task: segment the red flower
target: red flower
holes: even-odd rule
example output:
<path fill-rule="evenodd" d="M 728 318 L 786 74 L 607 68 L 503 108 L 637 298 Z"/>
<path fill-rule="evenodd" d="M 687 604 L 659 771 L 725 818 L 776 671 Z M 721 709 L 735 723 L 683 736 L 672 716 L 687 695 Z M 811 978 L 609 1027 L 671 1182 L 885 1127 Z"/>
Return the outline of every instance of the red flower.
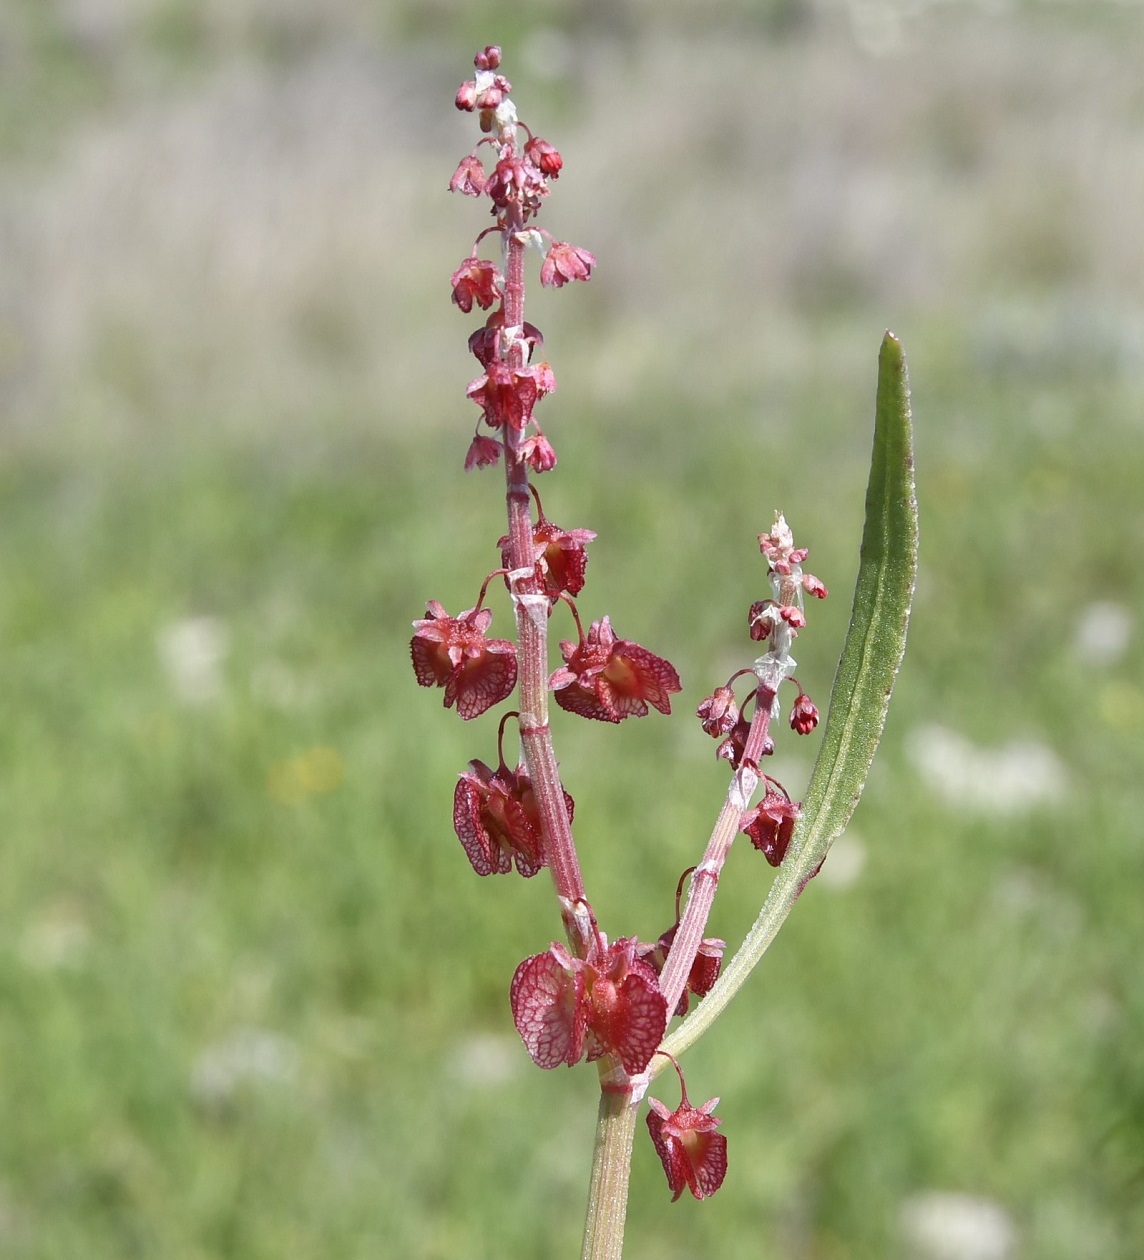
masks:
<path fill-rule="evenodd" d="M 471 312 L 474 301 L 483 309 L 488 309 L 501 298 L 500 284 L 501 278 L 496 265 L 492 261 L 469 256 L 451 276 L 452 301 L 465 313 Z"/>
<path fill-rule="evenodd" d="M 562 155 L 550 143 L 538 137 L 533 137 L 525 144 L 525 154 L 532 163 L 539 168 L 544 175 L 556 179 L 563 165 Z"/>
<path fill-rule="evenodd" d="M 704 938 L 701 942 L 689 972 L 687 980 L 674 1012 L 678 1016 L 684 1016 L 690 1007 L 690 995 L 704 997 L 714 985 L 720 973 L 722 957 L 726 947 L 725 941 L 717 938 Z M 639 956 L 652 967 L 657 976 L 661 974 L 679 926 L 678 920 L 673 926 L 663 933 L 654 946 L 640 945 Z"/>
<path fill-rule="evenodd" d="M 557 460 L 556 452 L 546 436 L 542 433 L 538 433 L 521 444 L 520 451 L 520 457 L 538 474 L 550 471 L 556 466 Z"/>
<path fill-rule="evenodd" d="M 527 879 L 547 864 L 544 853 L 538 810 L 529 776 L 522 765 L 512 772 L 502 763 L 496 774 L 480 760 L 469 762 L 470 769 L 461 775 L 455 790 L 453 816 L 454 828 L 475 871 L 480 875 L 510 872 L 514 860 L 518 872 Z M 570 823 L 574 812 L 574 801 L 565 791 L 564 798 Z"/>
<path fill-rule="evenodd" d="M 488 436 L 476 435 L 472 440 L 464 462 L 465 472 L 476 468 L 495 465 L 499 460 L 502 448 L 501 443 Z"/>
<path fill-rule="evenodd" d="M 592 269 L 596 264 L 596 257 L 588 251 L 565 242 L 554 242 L 550 247 L 541 268 L 541 282 L 543 286 L 561 287 L 567 282 L 577 280 L 588 280 Z"/>
<path fill-rule="evenodd" d="M 635 938 L 623 938 L 607 948 L 599 935 L 586 960 L 575 958 L 563 944 L 553 943 L 547 952 L 527 958 L 516 968 L 510 992 L 514 1023 L 534 1063 L 545 1069 L 578 1062 L 586 1052 L 589 1062 L 609 1053 L 616 1056 L 629 1076 L 645 1071 L 667 1027 L 667 1008 L 653 969 L 638 958 Z"/>
<path fill-rule="evenodd" d="M 461 160 L 449 183 L 449 190 L 469 196 L 478 197 L 483 193 L 488 179 L 482 163 L 473 153 Z"/>
<path fill-rule="evenodd" d="M 542 199 L 548 192 L 546 181 L 540 169 L 517 155 L 505 153 L 497 163 L 485 189 L 497 208 L 504 209 L 511 203 L 517 203 L 521 208 L 522 216 L 526 221 L 539 207 Z"/>
<path fill-rule="evenodd" d="M 716 751 L 716 757 L 727 760 L 734 769 L 739 768 L 751 727 L 750 722 L 741 715 L 728 736 L 719 746 Z M 774 754 L 774 741 L 768 734 L 764 738 L 759 757 Z"/>
<path fill-rule="evenodd" d="M 499 357 L 501 349 L 500 343 L 504 320 L 503 308 L 499 308 L 490 314 L 484 325 L 473 332 L 467 341 L 470 350 L 485 369 Z M 536 348 L 543 345 L 543 336 L 538 328 L 526 321 L 523 326 L 523 331 L 519 339 L 527 348 L 529 362 Z M 555 387 L 554 381 L 547 392 L 551 392 Z"/>
<path fill-rule="evenodd" d="M 797 734 L 806 735 L 813 731 L 817 725 L 819 718 L 819 711 L 808 695 L 801 691 L 792 708 L 790 716 L 790 726 Z"/>
<path fill-rule="evenodd" d="M 507 424 L 518 430 L 523 430 L 531 421 L 534 404 L 555 388 L 555 380 L 547 363 L 514 369 L 501 360 L 493 359 L 487 365 L 486 374 L 470 383 L 466 392 L 468 397 L 482 407 L 485 421 L 493 428 L 500 428 Z"/>
<path fill-rule="evenodd" d="M 732 731 L 739 719 L 739 713 L 732 690 L 727 687 L 720 687 L 697 707 L 696 715 L 701 721 L 703 729 L 710 737 L 719 738 L 728 734 Z"/>
<path fill-rule="evenodd" d="M 739 829 L 749 836 L 754 847 L 763 853 L 769 863 L 776 868 L 781 864 L 786 854 L 801 807 L 789 799 L 784 792 L 775 789 L 768 779 L 764 800 L 744 815 Z"/>
<path fill-rule="evenodd" d="M 795 605 L 781 605 L 770 599 L 754 602 L 749 611 L 749 630 L 752 640 L 759 641 L 767 639 L 778 626 L 783 621 L 795 631 L 806 626 L 805 613 Z"/>
<path fill-rule="evenodd" d="M 665 715 L 670 713 L 670 694 L 682 690 L 678 674 L 670 663 L 635 643 L 617 638 L 607 616 L 592 624 L 586 637 L 578 643 L 563 641 L 560 646 L 566 665 L 551 675 L 550 681 L 558 706 L 587 718 L 616 723 L 627 717 L 647 715 L 649 704 Z"/>
<path fill-rule="evenodd" d="M 476 717 L 511 694 L 516 684 L 517 672 L 516 646 L 507 640 L 488 639 L 484 636 L 493 616 L 490 610 L 467 610 L 454 619 L 436 600 L 427 604 L 428 618 L 413 622 L 417 632 L 411 642 L 411 655 L 418 683 L 423 686 L 442 686 L 445 690 L 444 707 L 456 706 L 459 715 L 466 720 Z"/>
<path fill-rule="evenodd" d="M 719 1099 L 714 1097 L 698 1109 L 690 1105 L 684 1087 L 680 1106 L 671 1113 L 664 1104 L 654 1099 L 649 1099 L 648 1129 L 666 1174 L 673 1201 L 677 1201 L 686 1185 L 696 1199 L 704 1199 L 715 1193 L 723 1182 L 727 1168 L 727 1140 L 715 1131 L 721 1121 L 711 1114 Z"/>
<path fill-rule="evenodd" d="M 471 112 L 475 107 L 477 90 L 475 82 L 470 80 L 462 83 L 458 89 L 455 98 L 455 105 L 458 110 L 465 112 Z"/>
<path fill-rule="evenodd" d="M 588 555 L 584 547 L 597 536 L 594 531 L 583 529 L 563 530 L 541 516 L 533 530 L 533 554 L 538 578 L 542 581 L 544 590 L 553 601 L 563 592 L 575 596 L 583 589 Z M 506 534 L 498 542 L 504 567 L 510 569 L 509 538 Z"/>

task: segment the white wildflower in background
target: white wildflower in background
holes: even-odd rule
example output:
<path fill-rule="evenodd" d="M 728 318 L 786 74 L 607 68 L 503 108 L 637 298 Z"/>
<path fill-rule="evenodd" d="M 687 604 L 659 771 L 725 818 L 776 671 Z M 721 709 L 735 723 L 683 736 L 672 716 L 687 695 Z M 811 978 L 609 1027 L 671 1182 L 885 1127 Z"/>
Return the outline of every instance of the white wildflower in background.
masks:
<path fill-rule="evenodd" d="M 238 1027 L 221 1040 L 204 1048 L 196 1058 L 191 1073 L 191 1093 L 198 1102 L 210 1105 L 226 1104 L 245 1084 L 290 1084 L 297 1078 L 300 1062 L 299 1050 L 293 1041 L 277 1033 L 250 1027 Z"/>
<path fill-rule="evenodd" d="M 472 1087 L 489 1087 L 504 1084 L 520 1075 L 523 1064 L 519 1051 L 519 1044 L 515 1038 L 490 1034 L 480 1034 L 468 1038 L 454 1048 L 449 1065 L 451 1074 L 458 1083 Z"/>
<path fill-rule="evenodd" d="M 1134 620 L 1129 610 L 1120 605 L 1106 601 L 1099 601 L 1087 605 L 1077 627 L 1076 646 L 1093 664 L 1114 665 L 1122 658 L 1130 643 L 1134 627 Z"/>
<path fill-rule="evenodd" d="M 834 842 L 816 879 L 816 883 L 837 890 L 841 890 L 851 887 L 861 875 L 867 861 L 867 849 L 865 843 L 857 834 L 848 830 Z"/>
<path fill-rule="evenodd" d="M 965 810 L 1010 815 L 1022 813 L 1039 805 L 1060 800 L 1066 787 L 1066 771 L 1061 761 L 1049 747 L 1033 739 L 1015 740 L 996 748 L 980 748 L 955 731 L 935 724 L 916 729 L 907 741 L 907 754 L 919 775 L 929 788 L 948 802 Z"/>
<path fill-rule="evenodd" d="M 179 620 L 162 629 L 157 637 L 157 646 L 161 662 L 174 689 L 182 701 L 192 704 L 204 704 L 218 698 L 222 691 L 222 669 L 229 645 L 227 629 L 220 619 L 208 616 L 198 616 Z"/>
<path fill-rule="evenodd" d="M 901 1206 L 900 1229 L 907 1256 L 912 1260 L 1010 1260 L 1017 1254 L 1017 1232 L 1009 1216 L 1001 1206 L 986 1198 L 951 1192 L 929 1191 L 910 1196 Z"/>

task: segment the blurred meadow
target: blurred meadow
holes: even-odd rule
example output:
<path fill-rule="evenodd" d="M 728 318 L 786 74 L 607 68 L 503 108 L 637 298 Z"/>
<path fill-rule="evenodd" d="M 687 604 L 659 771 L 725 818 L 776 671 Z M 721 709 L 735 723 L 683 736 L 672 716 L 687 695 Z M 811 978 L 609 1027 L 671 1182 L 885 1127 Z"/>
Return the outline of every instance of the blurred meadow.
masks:
<path fill-rule="evenodd" d="M 799 640 L 800 678 L 823 705 L 849 611 L 872 426 L 876 354 L 886 326 L 903 338 L 913 374 L 923 562 L 907 657 L 876 768 L 854 821 L 748 987 L 685 1062 L 693 1102 L 719 1094 L 731 1169 L 716 1200 L 673 1204 L 640 1122 L 626 1253 L 633 1260 L 758 1256 L 798 1260 L 1129 1260 L 1144 1254 L 1144 570 L 1144 9 L 1132 0 L 756 0 L 462 5 L 454 0 L 3 0 L 0 34 L 0 1254 L 8 1260 L 554 1257 L 577 1255 L 595 1114 L 595 1072 L 536 1072 L 513 1031 L 506 993 L 513 967 L 559 932 L 548 880 L 476 878 L 450 827 L 454 779 L 470 758 L 494 759 L 497 713 L 465 725 L 413 681 L 407 641 L 427 598 L 468 608 L 495 558 L 504 510 L 499 472 L 461 473 L 476 411 L 463 394 L 476 369 L 447 282 L 485 219 L 445 185 L 476 133 L 451 102 L 478 46 L 499 41 L 523 119 L 562 150 L 566 165 L 540 223 L 599 256 L 592 284 L 530 296 L 560 388 L 540 414 L 561 463 L 540 485 L 552 520 L 597 530 L 581 608 L 672 659 L 685 681 L 674 716 L 614 727 L 554 718 L 589 891 L 605 930 L 652 939 L 670 924 L 676 876 L 699 857 L 727 777 L 690 712 L 750 654 L 744 611 L 764 591 L 755 538 L 781 506 L 831 593 Z M 771 870 L 737 845 L 711 923 L 734 949 L 763 899 Z M 786 737 L 774 769 L 798 793 L 815 744 Z M 508 625 L 507 601 L 494 592 L 494 634 Z"/>

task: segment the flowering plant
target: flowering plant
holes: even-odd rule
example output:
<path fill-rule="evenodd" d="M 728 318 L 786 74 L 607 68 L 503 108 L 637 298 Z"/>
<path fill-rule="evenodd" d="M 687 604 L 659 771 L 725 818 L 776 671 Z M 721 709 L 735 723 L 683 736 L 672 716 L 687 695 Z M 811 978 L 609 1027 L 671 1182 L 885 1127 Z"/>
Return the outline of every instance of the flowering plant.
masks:
<path fill-rule="evenodd" d="M 453 827 L 476 874 L 534 874 L 550 869 L 564 936 L 519 963 L 508 988 L 512 1018 L 529 1055 L 541 1069 L 596 1061 L 602 1090 L 583 1251 L 584 1257 L 620 1257 L 636 1113 L 654 1077 L 669 1065 L 678 1072 L 682 1098 L 674 1110 L 652 1098 L 646 1123 L 674 1199 L 687 1187 L 698 1200 L 717 1192 L 729 1166 L 715 1098 L 697 1108 L 690 1103 L 678 1058 L 711 1024 L 752 969 L 851 816 L 881 732 L 892 684 L 902 657 L 916 565 L 917 534 L 907 382 L 901 345 L 887 333 L 880 357 L 874 448 L 861 562 L 850 629 L 841 655 L 819 757 L 802 802 L 763 769 L 790 688 L 789 728 L 801 736 L 816 729 L 820 711 L 794 676 L 792 645 L 805 624 L 804 597 L 826 598 L 826 585 L 802 567 L 807 557 L 781 512 L 759 537 L 770 593 L 750 606 L 746 629 L 759 654 L 701 702 L 696 715 L 731 770 L 727 792 L 702 858 L 679 877 L 675 921 L 653 944 L 628 935 L 609 940 L 591 908 L 573 835 L 574 803 L 561 782 L 553 747 L 548 698 L 570 715 L 611 724 L 656 712 L 667 715 L 682 682 L 667 658 L 618 634 L 606 614 L 584 629 L 576 602 L 585 586 L 591 529 L 563 529 L 548 520 L 533 478 L 553 471 L 558 456 L 535 413 L 557 385 L 539 330 L 524 319 L 526 253 L 541 253 L 540 285 L 557 288 L 590 278 L 598 262 L 592 253 L 551 236 L 534 223 L 564 165 L 558 151 L 519 120 L 497 46 L 488 46 L 475 57 L 476 74 L 457 91 L 456 106 L 478 117 L 482 139 L 459 163 L 449 189 L 489 203 L 492 221 L 451 276 L 453 302 L 463 313 L 489 312 L 468 342 L 481 370 L 465 392 L 481 411 L 463 465 L 469 470 L 504 464 L 508 530 L 497 542 L 500 563 L 483 580 L 475 606 L 453 617 L 434 599 L 416 626 L 410 652 L 418 684 L 444 689 L 444 704 L 468 721 L 515 695 L 515 707 L 499 721 L 496 768 L 477 758 L 461 773 L 454 792 Z M 755 925 L 725 969 L 725 942 L 704 933 L 731 842 L 742 832 L 778 871 Z M 507 590 L 515 621 L 515 639 L 488 637 L 493 614 L 484 601 L 494 580 Z M 548 626 L 555 615 L 569 615 L 576 634 L 559 643 L 562 666 L 549 670 Z M 504 735 L 509 721 L 516 723 L 522 758 L 514 768 L 504 759 Z M 490 237 L 498 247 L 492 259 L 480 252 Z"/>

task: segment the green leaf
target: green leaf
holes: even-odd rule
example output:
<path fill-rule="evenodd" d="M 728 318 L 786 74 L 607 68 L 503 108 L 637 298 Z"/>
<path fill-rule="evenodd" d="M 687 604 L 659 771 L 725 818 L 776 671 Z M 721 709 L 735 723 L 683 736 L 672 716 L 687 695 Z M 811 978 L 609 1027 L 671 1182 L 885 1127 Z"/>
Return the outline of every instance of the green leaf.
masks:
<path fill-rule="evenodd" d="M 902 662 L 917 567 L 918 530 L 907 370 L 901 343 L 887 331 L 880 350 L 873 454 L 866 498 L 866 517 L 850 624 L 835 677 L 823 739 L 789 849 L 757 919 L 742 946 L 692 1016 L 664 1042 L 664 1049 L 677 1056 L 692 1043 L 736 992 L 765 951 L 833 842 L 846 826 L 858 802 L 883 729 L 894 680 Z"/>

